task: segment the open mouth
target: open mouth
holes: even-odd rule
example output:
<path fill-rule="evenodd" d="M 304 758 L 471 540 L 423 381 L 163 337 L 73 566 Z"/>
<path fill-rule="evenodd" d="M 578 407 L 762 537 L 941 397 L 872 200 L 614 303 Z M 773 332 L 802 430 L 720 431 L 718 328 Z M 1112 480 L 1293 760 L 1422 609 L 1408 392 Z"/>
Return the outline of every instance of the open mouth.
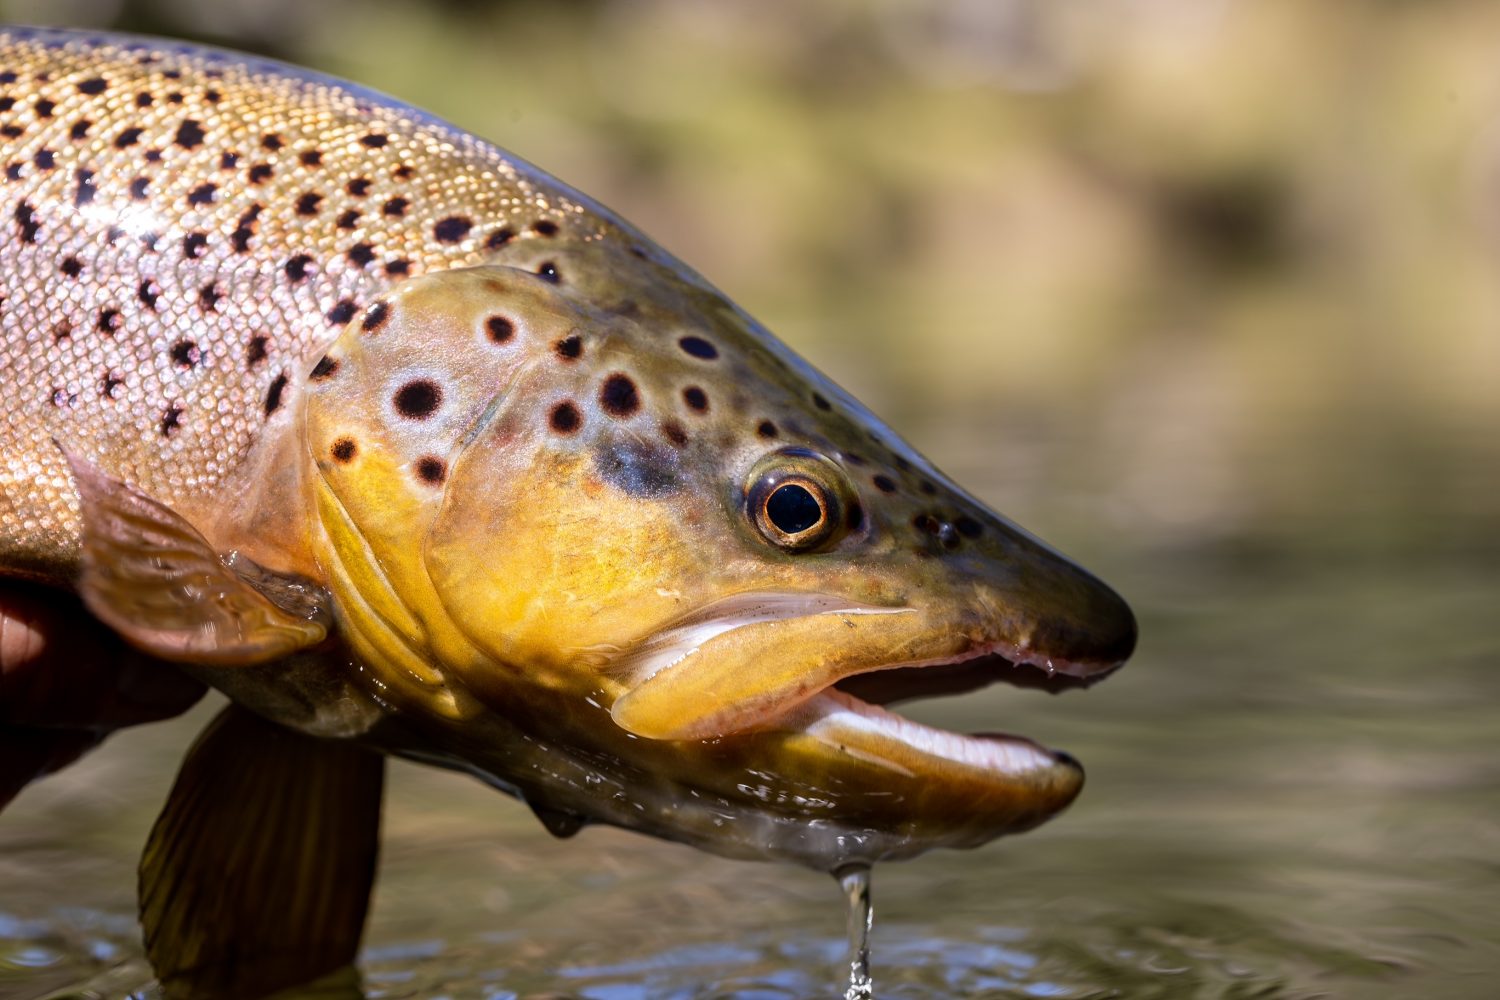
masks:
<path fill-rule="evenodd" d="M 793 721 L 811 735 L 878 765 L 909 774 L 913 771 L 890 754 L 870 754 L 851 749 L 851 737 L 873 738 L 904 746 L 913 752 L 992 774 L 1011 776 L 1062 766 L 1081 771 L 1081 766 L 1070 755 L 1044 747 L 1025 737 L 1001 732 L 964 734 L 921 723 L 889 710 L 893 704 L 969 693 L 999 682 L 1021 688 L 1039 688 L 1053 693 L 1095 684 L 1119 665 L 1087 670 L 1068 663 L 1068 670 L 1008 658 L 992 651 L 983 651 L 950 662 L 876 669 L 842 678 L 792 712 L 785 722 Z"/>
<path fill-rule="evenodd" d="M 1039 650 L 1001 641 L 980 645 L 948 634 L 914 609 L 865 607 L 825 595 L 746 594 L 710 606 L 662 631 L 615 659 L 629 690 L 615 703 L 615 721 L 635 734 L 660 739 L 692 739 L 771 730 L 806 734 L 840 752 L 909 776 L 955 765 L 999 779 L 1061 767 L 1077 772 L 1077 762 L 1023 737 L 997 733 L 966 735 L 915 722 L 887 708 L 899 702 L 971 692 L 998 682 L 1053 691 L 1093 684 L 1119 665 L 1049 658 Z"/>

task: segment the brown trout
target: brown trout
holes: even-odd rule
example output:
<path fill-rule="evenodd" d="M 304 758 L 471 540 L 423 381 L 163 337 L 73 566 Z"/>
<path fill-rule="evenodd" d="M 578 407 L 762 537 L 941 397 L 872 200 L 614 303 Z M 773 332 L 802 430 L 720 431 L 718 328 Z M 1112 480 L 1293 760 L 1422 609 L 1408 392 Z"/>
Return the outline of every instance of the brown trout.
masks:
<path fill-rule="evenodd" d="M 960 735 L 917 724 L 884 707 L 897 700 L 971 690 L 998 680 L 1053 689 L 1088 684 L 1124 662 L 1136 641 L 1132 614 L 1111 589 L 974 499 L 692 271 L 606 209 L 498 148 L 380 95 L 315 74 L 220 50 L 111 35 L 15 28 L 0 35 L 0 159 L 6 252 L 0 264 L 0 571 L 28 586 L 69 589 L 133 647 L 224 690 L 235 703 L 193 749 L 142 860 L 147 952 L 169 983 L 214 966 L 239 968 L 198 991 L 244 991 L 249 959 L 281 949 L 315 955 L 281 980 L 350 960 L 365 910 L 380 794 L 380 751 L 467 771 L 524 800 L 559 835 L 602 821 L 737 857 L 784 859 L 826 869 L 981 843 L 1040 824 L 1073 801 L 1084 778 L 1074 759 L 1014 735 Z"/>

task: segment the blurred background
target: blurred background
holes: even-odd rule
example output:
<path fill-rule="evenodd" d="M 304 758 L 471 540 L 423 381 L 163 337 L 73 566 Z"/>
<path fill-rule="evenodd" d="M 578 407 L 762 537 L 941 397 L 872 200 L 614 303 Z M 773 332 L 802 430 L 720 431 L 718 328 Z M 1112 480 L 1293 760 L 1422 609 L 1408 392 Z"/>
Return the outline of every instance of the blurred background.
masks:
<path fill-rule="evenodd" d="M 316 67 L 388 92 L 497 142 L 613 207 L 715 283 L 989 502 L 1095 568 L 1133 600 L 1143 621 L 1142 651 L 1127 671 L 1086 695 L 1054 700 L 1001 691 L 913 712 L 948 725 L 1015 728 L 1076 752 L 1093 782 L 1075 810 L 1041 832 L 974 855 L 920 862 L 875 879 L 895 915 L 877 926 L 877 959 L 910 995 L 1201 996 L 1492 996 L 1500 923 L 1500 761 L 1494 756 L 1500 632 L 1500 4 L 1484 0 L 838 0 L 357 3 L 347 0 L 9 0 L 4 20 L 109 27 L 209 41 Z M 580 896 L 626 926 L 642 913 L 704 946 L 737 940 L 767 966 L 817 978 L 824 955 L 775 951 L 796 936 L 840 933 L 832 889 L 795 874 L 727 865 L 603 830 L 552 846 L 521 812 L 458 780 L 405 769 L 391 803 L 392 859 L 376 920 L 371 996 L 421 995 L 431 976 L 471 976 L 499 946 L 471 926 L 484 913 L 546 989 L 575 952 Z M 128 867 L 195 720 L 117 739 L 114 750 L 31 792 L 0 824 L 14 885 L 60 862 L 97 877 L 92 917 L 61 918 L 36 899 L 9 935 L 76 982 L 101 940 L 130 957 Z M 668 950 L 648 936 L 600 958 L 579 996 L 679 996 Z M 715 978 L 689 962 L 682 983 Z"/>

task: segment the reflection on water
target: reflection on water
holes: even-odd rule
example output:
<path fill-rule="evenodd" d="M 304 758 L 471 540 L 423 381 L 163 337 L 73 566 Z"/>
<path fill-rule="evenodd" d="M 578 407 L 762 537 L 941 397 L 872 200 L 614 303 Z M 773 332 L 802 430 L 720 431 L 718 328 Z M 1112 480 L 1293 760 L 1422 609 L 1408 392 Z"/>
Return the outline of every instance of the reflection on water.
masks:
<path fill-rule="evenodd" d="M 1500 964 L 1499 763 L 1493 753 L 1499 583 L 1487 568 L 1440 562 L 1355 567 L 1314 552 L 1225 571 L 1147 560 L 1109 573 L 1137 600 L 1145 645 L 1131 667 L 1093 691 L 1056 697 L 1008 689 L 910 708 L 912 714 L 966 729 L 1013 728 L 1075 751 L 1090 770 L 1090 785 L 1075 808 L 1042 830 L 970 853 L 942 853 L 880 870 L 882 919 L 874 929 L 872 966 L 880 997 L 1490 997 Z M 718 859 L 606 829 L 555 842 L 520 807 L 463 778 L 399 764 L 394 771 L 382 875 L 358 987 L 347 978 L 301 994 L 339 1000 L 410 997 L 767 998 L 839 995 L 845 986 L 844 912 L 826 875 Z M 78 768 L 30 790 L 0 822 L 0 997 L 120 997 L 149 983 L 133 920 L 134 859 L 180 753 L 208 708 L 188 720 L 123 735 Z"/>

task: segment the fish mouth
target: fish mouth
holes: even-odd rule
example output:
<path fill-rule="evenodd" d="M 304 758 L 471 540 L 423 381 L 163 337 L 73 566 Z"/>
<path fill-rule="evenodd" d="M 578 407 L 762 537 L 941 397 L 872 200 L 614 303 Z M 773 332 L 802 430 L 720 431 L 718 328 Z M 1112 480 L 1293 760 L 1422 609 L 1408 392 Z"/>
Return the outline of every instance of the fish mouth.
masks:
<path fill-rule="evenodd" d="M 1124 658 L 1089 659 L 1051 655 L 1022 641 L 977 638 L 948 629 L 918 608 L 871 607 L 827 595 L 737 595 L 657 633 L 618 659 L 628 690 L 614 703 L 612 717 L 628 732 L 655 739 L 730 738 L 750 733 L 779 732 L 813 740 L 822 750 L 913 777 L 967 771 L 975 781 L 1045 773 L 1076 790 L 1081 784 L 1082 770 L 1074 759 L 1021 736 L 1004 733 L 960 734 L 907 719 L 889 708 L 898 703 L 971 692 L 998 682 L 1053 691 L 1089 686 L 1119 667 Z"/>
<path fill-rule="evenodd" d="M 1043 746 L 1030 738 L 1007 732 L 962 733 L 918 722 L 890 709 L 897 704 L 968 694 L 1000 682 L 1016 688 L 1037 688 L 1053 693 L 1092 685 L 1119 668 L 1120 663 L 1098 666 L 1026 656 L 1004 642 L 944 661 L 881 667 L 843 677 L 774 721 L 776 726 L 793 726 L 817 740 L 876 765 L 914 777 L 933 770 L 928 758 L 959 768 L 1010 778 L 1031 774 L 1063 772 L 1063 779 L 1076 774 L 1075 788 L 1081 786 L 1083 767 L 1071 754 Z M 883 752 L 873 753 L 861 745 L 873 740 L 883 746 Z"/>

